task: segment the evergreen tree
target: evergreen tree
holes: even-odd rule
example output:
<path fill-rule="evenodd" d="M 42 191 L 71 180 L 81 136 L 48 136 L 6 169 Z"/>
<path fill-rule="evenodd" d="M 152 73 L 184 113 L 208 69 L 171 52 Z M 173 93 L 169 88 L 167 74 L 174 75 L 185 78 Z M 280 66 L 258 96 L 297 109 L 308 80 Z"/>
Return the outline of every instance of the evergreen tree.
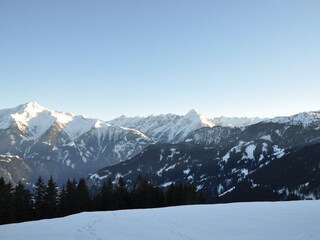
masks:
<path fill-rule="evenodd" d="M 58 204 L 59 208 L 60 216 L 66 216 L 68 213 L 68 207 L 67 196 L 65 188 L 65 186 L 63 186 L 60 193 L 59 198 L 59 206 Z"/>
<path fill-rule="evenodd" d="M 196 187 L 193 185 L 186 185 L 186 200 L 185 204 L 198 204 L 203 203 L 203 196 L 199 193 L 196 191 Z"/>
<path fill-rule="evenodd" d="M 155 208 L 156 207 L 163 207 L 164 205 L 164 192 L 159 186 L 151 185 L 150 188 L 150 206 L 151 207 Z"/>
<path fill-rule="evenodd" d="M 65 215 L 73 214 L 77 212 L 77 205 L 76 200 L 77 202 L 76 193 L 77 183 L 75 180 L 71 181 L 72 180 L 68 179 L 65 189 L 65 204 L 66 202 L 65 209 Z"/>
<path fill-rule="evenodd" d="M 110 210 L 127 209 L 132 207 L 137 208 L 145 208 L 188 204 L 203 203 L 202 196 L 197 192 L 195 187 L 189 184 L 182 183 L 170 185 L 168 188 L 164 189 L 147 181 L 144 177 L 138 176 L 129 194 L 123 178 L 119 178 L 116 186 L 114 187 L 110 178 L 102 185 L 99 195 L 95 197 L 96 204 L 93 208 L 92 200 L 85 179 L 80 179 L 78 184 L 75 180 L 68 179 L 65 186 L 62 187 L 60 194 L 58 194 L 57 187 L 51 176 L 46 186 L 41 177 L 39 177 L 35 185 L 33 199 L 30 193 L 21 182 L 13 189 L 11 183 L 6 183 L 3 178 L 0 178 L 0 224 L 14 222 L 19 222 L 34 219 L 51 218 L 59 215 L 62 216 L 84 211 L 97 210 Z"/>
<path fill-rule="evenodd" d="M 115 191 L 115 197 L 116 209 L 126 209 L 130 208 L 130 196 L 126 187 L 124 181 L 122 177 L 120 177 L 116 186 Z"/>
<path fill-rule="evenodd" d="M 45 202 L 45 208 L 46 212 L 45 213 L 45 217 L 50 218 L 52 218 L 58 216 L 58 197 L 57 188 L 56 184 L 51 176 L 48 182 L 47 186 L 44 200 Z"/>
<path fill-rule="evenodd" d="M 81 178 L 79 181 L 79 182 L 76 189 L 76 211 L 79 212 L 87 211 L 91 210 L 91 200 L 89 192 L 85 179 Z"/>
<path fill-rule="evenodd" d="M 176 188 L 174 184 L 172 184 L 166 188 L 165 191 L 165 205 L 168 206 L 174 206 L 178 204 L 177 199 L 177 197 Z"/>
<path fill-rule="evenodd" d="M 152 202 L 153 201 L 152 196 L 152 192 L 153 186 L 150 184 L 149 184 L 147 180 L 140 175 L 139 175 L 135 181 L 131 193 L 131 197 L 132 207 L 137 208 L 147 208 L 152 206 L 153 205 Z"/>
<path fill-rule="evenodd" d="M 179 184 L 171 184 L 165 191 L 165 203 L 167 206 L 171 206 L 182 205 L 191 204 L 202 203 L 203 201 L 202 197 L 200 194 L 196 192 L 196 188 L 193 186 L 189 184 L 181 183 L 177 183 Z"/>
<path fill-rule="evenodd" d="M 15 222 L 21 222 L 29 220 L 31 220 L 33 216 L 32 215 L 32 201 L 31 194 L 20 181 L 17 186 L 15 188 L 13 194 L 13 205 Z"/>
<path fill-rule="evenodd" d="M 13 208 L 12 204 L 13 200 L 12 191 L 12 184 L 10 183 L 6 183 L 3 177 L 1 177 L 0 180 L 0 224 L 2 224 L 9 223 L 13 221 Z"/>
<path fill-rule="evenodd" d="M 41 219 L 45 217 L 46 211 L 45 197 L 46 195 L 46 186 L 40 175 L 35 185 L 34 192 L 34 205 L 35 215 L 36 219 Z"/>
<path fill-rule="evenodd" d="M 103 184 L 100 191 L 99 210 L 105 211 L 106 210 L 114 210 L 115 208 L 114 195 L 114 191 L 112 182 L 110 178 L 107 178 L 109 179 L 105 182 Z"/>
<path fill-rule="evenodd" d="M 164 194 L 162 189 L 158 186 L 153 184 L 146 179 L 140 175 L 136 178 L 131 193 L 131 199 L 132 207 L 137 208 L 145 208 L 156 207 L 160 207 L 164 205 Z"/>

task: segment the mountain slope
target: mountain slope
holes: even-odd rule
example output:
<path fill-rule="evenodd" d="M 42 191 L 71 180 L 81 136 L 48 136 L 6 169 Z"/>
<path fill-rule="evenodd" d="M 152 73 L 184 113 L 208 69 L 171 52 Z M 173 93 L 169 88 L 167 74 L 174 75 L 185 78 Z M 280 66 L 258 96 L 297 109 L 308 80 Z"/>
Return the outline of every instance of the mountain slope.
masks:
<path fill-rule="evenodd" d="M 248 176 L 245 182 L 237 185 L 235 190 L 226 195 L 224 199 L 229 199 L 241 201 L 246 201 L 249 199 L 241 199 L 240 195 L 243 195 L 244 190 L 247 191 L 254 191 L 258 188 L 263 189 L 271 189 L 280 196 L 280 199 L 320 199 L 320 143 L 311 145 L 291 150 L 287 155 L 280 159 L 275 160 L 263 168 L 259 169 Z M 249 194 L 253 196 L 255 194 Z M 255 198 L 250 200 L 256 200 Z M 234 195 L 238 194 L 238 196 Z"/>
<path fill-rule="evenodd" d="M 32 170 L 24 160 L 18 156 L 13 156 L 9 154 L 5 154 L 7 155 L 0 155 L 0 176 L 1 176 L 6 180 L 4 181 L 10 182 L 16 185 L 19 181 L 23 181 L 29 178 L 32 173 Z"/>

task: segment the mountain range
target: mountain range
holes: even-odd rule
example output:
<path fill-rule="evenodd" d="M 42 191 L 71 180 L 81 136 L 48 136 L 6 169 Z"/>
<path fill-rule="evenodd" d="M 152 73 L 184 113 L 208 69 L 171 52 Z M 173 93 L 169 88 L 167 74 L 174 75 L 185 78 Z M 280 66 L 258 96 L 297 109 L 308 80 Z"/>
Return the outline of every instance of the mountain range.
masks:
<path fill-rule="evenodd" d="M 192 110 L 184 116 L 172 114 L 145 117 L 127 118 L 123 116 L 108 122 L 74 115 L 74 114 L 56 111 L 45 108 L 33 101 L 32 101 L 10 109 L 0 110 L 0 172 L 6 179 L 16 183 L 20 180 L 33 181 L 40 175 L 46 178 L 52 174 L 60 183 L 71 177 L 82 177 L 94 172 L 103 167 L 116 164 L 134 157 L 149 145 L 159 142 L 166 142 L 175 143 L 182 140 L 193 131 L 203 127 L 212 127 L 214 120 L 206 118 Z M 226 123 L 243 124 L 247 121 L 258 121 L 258 119 L 227 119 Z"/>
<path fill-rule="evenodd" d="M 124 127 L 113 126 L 106 122 L 96 119 L 92 119 L 67 113 L 50 110 L 45 108 L 34 102 L 30 102 L 11 109 L 0 110 L 0 158 L 2 175 L 11 181 L 16 182 L 20 180 L 32 181 L 40 175 L 44 177 L 53 176 L 61 182 L 65 181 L 67 177 L 75 177 L 86 176 L 91 172 L 103 167 L 110 165 L 115 164 L 134 156 L 141 151 L 147 146 L 155 141 L 138 130 Z M 15 156 L 15 160 L 19 159 L 19 165 L 27 166 L 21 174 L 19 178 L 15 177 L 16 173 L 8 170 L 14 168 L 12 165 L 17 166 L 17 161 L 10 161 L 11 156 Z"/>
<path fill-rule="evenodd" d="M 129 161 L 102 169 L 97 173 L 91 176 L 91 179 L 100 181 L 108 177 L 112 179 L 122 176 L 130 184 L 140 173 L 163 186 L 168 186 L 173 183 L 180 181 L 189 182 L 206 193 L 210 198 L 228 199 L 227 195 L 239 191 L 237 200 L 266 200 L 262 193 L 268 192 L 268 200 L 286 199 L 290 196 L 315 199 L 319 198 L 320 174 L 320 137 L 320 119 L 318 113 L 307 114 L 303 113 L 289 118 L 279 118 L 265 121 L 242 128 L 217 126 L 210 128 L 201 128 L 191 133 L 185 141 L 173 144 L 167 143 L 159 143 L 151 145 Z M 246 191 L 254 191 L 248 193 L 248 198 L 242 193 Z"/>
<path fill-rule="evenodd" d="M 122 116 L 110 121 L 104 121 L 47 109 L 33 101 L 10 109 L 0 110 L 0 176 L 14 183 L 21 181 L 32 183 L 40 175 L 47 179 L 51 174 L 61 185 L 68 178 L 88 177 L 92 184 L 98 185 L 108 178 L 115 179 L 123 177 L 129 188 L 139 174 L 164 187 L 182 181 L 193 184 L 209 198 L 215 201 L 234 201 L 259 200 L 316 199 L 320 198 L 320 112 L 306 112 L 295 115 L 270 119 L 248 118 L 208 118 L 191 109 L 185 116 L 173 114 L 143 117 L 130 117 Z"/>

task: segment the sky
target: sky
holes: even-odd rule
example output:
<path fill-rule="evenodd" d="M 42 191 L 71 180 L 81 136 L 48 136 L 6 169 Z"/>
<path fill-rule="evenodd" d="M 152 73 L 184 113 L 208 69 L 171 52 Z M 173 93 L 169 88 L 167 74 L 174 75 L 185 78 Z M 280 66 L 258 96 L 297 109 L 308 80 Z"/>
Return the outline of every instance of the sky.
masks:
<path fill-rule="evenodd" d="M 197 1 L 191 0 L 123 0 L 119 1 L 103 0 L 57 0 L 53 1 L 43 0 L 0 0 L 0 109 L 9 108 L 33 100 L 47 108 L 109 120 L 124 114 L 128 116 L 146 116 L 152 114 L 171 113 L 184 114 L 192 108 L 209 117 L 228 116 L 269 117 L 294 114 L 303 111 L 320 110 L 320 1 L 316 0 L 201 0 Z"/>

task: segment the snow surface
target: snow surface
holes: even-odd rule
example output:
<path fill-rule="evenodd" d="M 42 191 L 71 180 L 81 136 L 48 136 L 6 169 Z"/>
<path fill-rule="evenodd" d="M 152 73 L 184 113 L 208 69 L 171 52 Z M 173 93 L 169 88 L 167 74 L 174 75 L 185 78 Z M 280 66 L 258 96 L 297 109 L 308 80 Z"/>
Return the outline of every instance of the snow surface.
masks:
<path fill-rule="evenodd" d="M 79 240 L 83 239 L 98 240 L 187 240 L 210 240 L 214 239 L 233 240 L 318 240 L 320 235 L 320 201 L 292 201 L 290 202 L 277 202 L 220 204 L 212 205 L 201 205 L 174 207 L 154 209 L 82 213 L 63 218 L 5 225 L 0 226 L 0 239 L 7 240 Z"/>
<path fill-rule="evenodd" d="M 91 130 L 94 126 L 96 122 L 96 120 L 91 119 L 87 119 L 82 116 L 76 116 L 65 126 L 64 130 L 68 135 L 71 139 L 75 139 L 82 135 L 83 134 Z"/>
<path fill-rule="evenodd" d="M 188 175 L 190 173 L 191 169 L 187 169 L 182 172 L 186 175 Z"/>
<path fill-rule="evenodd" d="M 276 145 L 274 145 L 273 147 L 274 153 L 272 154 L 278 158 L 278 159 L 284 156 L 285 154 L 285 149 L 282 149 L 280 148 Z"/>
<path fill-rule="evenodd" d="M 272 142 L 272 139 L 270 135 L 267 135 L 260 137 L 260 139 Z"/>
<path fill-rule="evenodd" d="M 245 159 L 246 158 L 254 160 L 255 159 L 254 156 L 254 152 L 256 148 L 257 147 L 253 144 L 250 144 L 250 145 L 246 147 L 245 152 L 246 152 L 246 156 L 243 156 L 242 159 Z"/>

